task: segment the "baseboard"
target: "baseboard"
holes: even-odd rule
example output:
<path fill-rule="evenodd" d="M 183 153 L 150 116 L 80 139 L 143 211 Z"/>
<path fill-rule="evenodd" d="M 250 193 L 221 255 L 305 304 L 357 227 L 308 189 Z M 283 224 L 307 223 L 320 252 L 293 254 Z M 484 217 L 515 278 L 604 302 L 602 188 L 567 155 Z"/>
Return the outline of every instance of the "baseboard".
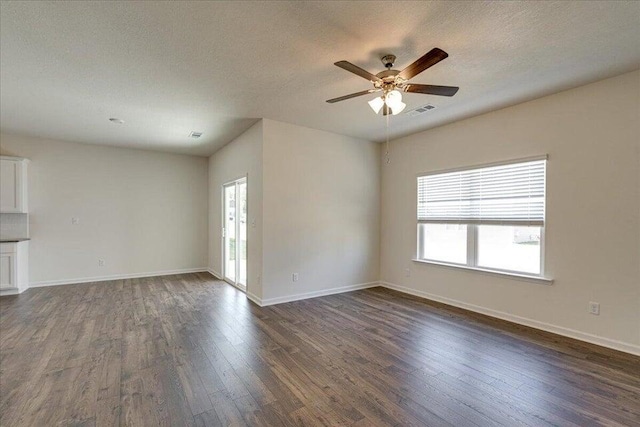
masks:
<path fill-rule="evenodd" d="M 420 297 L 489 316 L 563 336 L 579 340 L 620 351 L 640 356 L 640 346 L 595 335 L 523 317 L 471 304 L 461 301 L 440 296 L 426 292 L 382 281 L 379 285 L 384 287 L 404 293 Z"/>
<path fill-rule="evenodd" d="M 205 271 L 207 271 L 217 279 L 220 280 L 222 280 L 222 275 L 211 268 L 209 268 Z"/>
<path fill-rule="evenodd" d="M 180 274 L 204 272 L 209 272 L 208 268 L 191 268 L 189 269 L 184 269 L 170 270 L 151 272 L 103 276 L 99 276 L 71 279 L 66 279 L 50 281 L 33 282 L 28 286 L 31 288 L 63 285 L 85 283 L 107 281 L 127 279 L 141 278 L 159 276 L 163 276 Z"/>
<path fill-rule="evenodd" d="M 0 290 L 0 296 L 18 295 L 25 291 L 27 289 L 10 288 L 12 289 L 6 289 Z"/>
<path fill-rule="evenodd" d="M 380 282 L 371 282 L 365 283 L 332 288 L 323 290 L 310 292 L 301 294 L 297 294 L 280 297 L 264 299 L 260 300 L 260 303 L 253 301 L 262 306 L 266 306 L 301 300 L 306 299 L 330 295 L 375 287 L 380 286 Z"/>
<path fill-rule="evenodd" d="M 247 293 L 247 297 L 261 307 L 272 305 L 347 292 L 381 286 L 401 292 L 493 317 L 590 343 L 640 356 L 640 346 L 587 333 L 491 309 L 457 300 L 402 286 L 382 281 L 364 283 L 281 297 L 262 299 L 251 293 Z M 208 272 L 219 279 L 219 274 L 210 268 L 193 268 L 185 269 L 118 275 L 102 276 L 39 282 L 30 283 L 29 287 L 42 287 L 95 282 L 161 276 L 202 272 Z M 18 290 L 5 290 L 0 295 L 11 295 L 18 294 Z"/>
<path fill-rule="evenodd" d="M 248 299 L 250 300 L 259 306 L 263 306 L 261 298 L 247 290 L 245 293 Z M 206 270 L 218 280 L 224 281 L 221 274 L 217 272 L 211 268 L 209 268 Z"/>
<path fill-rule="evenodd" d="M 247 298 L 259 306 L 264 306 L 261 298 L 260 298 L 254 294 L 249 292 L 246 292 L 246 294 Z"/>

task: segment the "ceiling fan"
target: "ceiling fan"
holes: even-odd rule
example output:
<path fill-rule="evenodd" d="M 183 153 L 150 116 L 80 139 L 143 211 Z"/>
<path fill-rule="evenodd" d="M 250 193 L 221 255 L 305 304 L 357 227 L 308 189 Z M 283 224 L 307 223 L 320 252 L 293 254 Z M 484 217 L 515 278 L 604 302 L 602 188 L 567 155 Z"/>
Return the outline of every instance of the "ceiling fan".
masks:
<path fill-rule="evenodd" d="M 368 102 L 377 115 L 382 109 L 384 115 L 392 114 L 397 115 L 407 106 L 402 101 L 401 92 L 417 93 L 444 96 L 454 96 L 460 88 L 449 86 L 441 86 L 409 83 L 410 79 L 448 57 L 447 53 L 438 48 L 434 48 L 400 72 L 392 69 L 396 59 L 395 55 L 387 54 L 380 59 L 387 69 L 375 75 L 347 61 L 338 61 L 335 65 L 370 81 L 375 86 L 371 89 L 331 99 L 325 102 L 333 103 L 372 93 L 381 92 L 383 95 Z"/>

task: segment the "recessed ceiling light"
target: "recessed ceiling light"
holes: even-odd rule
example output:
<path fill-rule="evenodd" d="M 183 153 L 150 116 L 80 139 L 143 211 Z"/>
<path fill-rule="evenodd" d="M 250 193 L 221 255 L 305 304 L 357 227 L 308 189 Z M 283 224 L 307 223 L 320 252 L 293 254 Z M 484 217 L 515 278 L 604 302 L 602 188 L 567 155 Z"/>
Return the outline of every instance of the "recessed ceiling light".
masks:
<path fill-rule="evenodd" d="M 201 137 L 203 133 L 201 132 L 192 131 L 189 135 L 189 137 L 193 138 L 197 138 Z"/>
<path fill-rule="evenodd" d="M 114 123 L 120 124 L 124 124 L 125 123 L 124 120 L 117 118 L 109 118 L 109 122 L 110 121 Z"/>

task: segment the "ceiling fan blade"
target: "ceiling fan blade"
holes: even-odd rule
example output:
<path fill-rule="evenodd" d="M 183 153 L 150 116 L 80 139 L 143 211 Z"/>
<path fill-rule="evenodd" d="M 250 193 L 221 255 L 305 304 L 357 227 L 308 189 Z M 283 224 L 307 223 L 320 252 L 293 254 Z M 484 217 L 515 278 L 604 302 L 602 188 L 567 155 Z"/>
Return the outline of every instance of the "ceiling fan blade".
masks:
<path fill-rule="evenodd" d="M 366 79 L 372 82 L 381 82 L 382 80 L 378 77 L 371 73 L 349 62 L 342 60 L 333 64 L 343 69 L 353 73 Z"/>
<path fill-rule="evenodd" d="M 431 85 L 417 84 L 406 84 L 403 90 L 405 92 L 427 94 L 443 96 L 452 96 L 456 94 L 459 89 L 458 87 L 444 86 Z"/>
<path fill-rule="evenodd" d="M 370 89 L 364 91 L 358 92 L 343 96 L 327 100 L 326 102 L 329 103 L 334 103 L 349 99 L 360 96 L 380 91 L 382 89 Z"/>
<path fill-rule="evenodd" d="M 448 54 L 442 50 L 438 48 L 433 48 L 433 49 L 414 62 L 399 73 L 399 76 L 406 80 L 410 79 L 432 66 L 436 64 L 444 59 L 448 57 Z"/>

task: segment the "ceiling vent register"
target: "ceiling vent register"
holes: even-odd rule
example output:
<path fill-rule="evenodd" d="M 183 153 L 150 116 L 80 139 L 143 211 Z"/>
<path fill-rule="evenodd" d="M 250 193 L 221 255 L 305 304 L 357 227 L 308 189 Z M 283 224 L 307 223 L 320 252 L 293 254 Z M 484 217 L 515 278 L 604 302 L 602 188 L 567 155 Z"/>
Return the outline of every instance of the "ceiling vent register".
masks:
<path fill-rule="evenodd" d="M 427 105 L 424 105 L 409 111 L 406 114 L 407 116 L 414 117 L 425 113 L 436 108 L 434 105 L 430 104 L 425 104 Z"/>

